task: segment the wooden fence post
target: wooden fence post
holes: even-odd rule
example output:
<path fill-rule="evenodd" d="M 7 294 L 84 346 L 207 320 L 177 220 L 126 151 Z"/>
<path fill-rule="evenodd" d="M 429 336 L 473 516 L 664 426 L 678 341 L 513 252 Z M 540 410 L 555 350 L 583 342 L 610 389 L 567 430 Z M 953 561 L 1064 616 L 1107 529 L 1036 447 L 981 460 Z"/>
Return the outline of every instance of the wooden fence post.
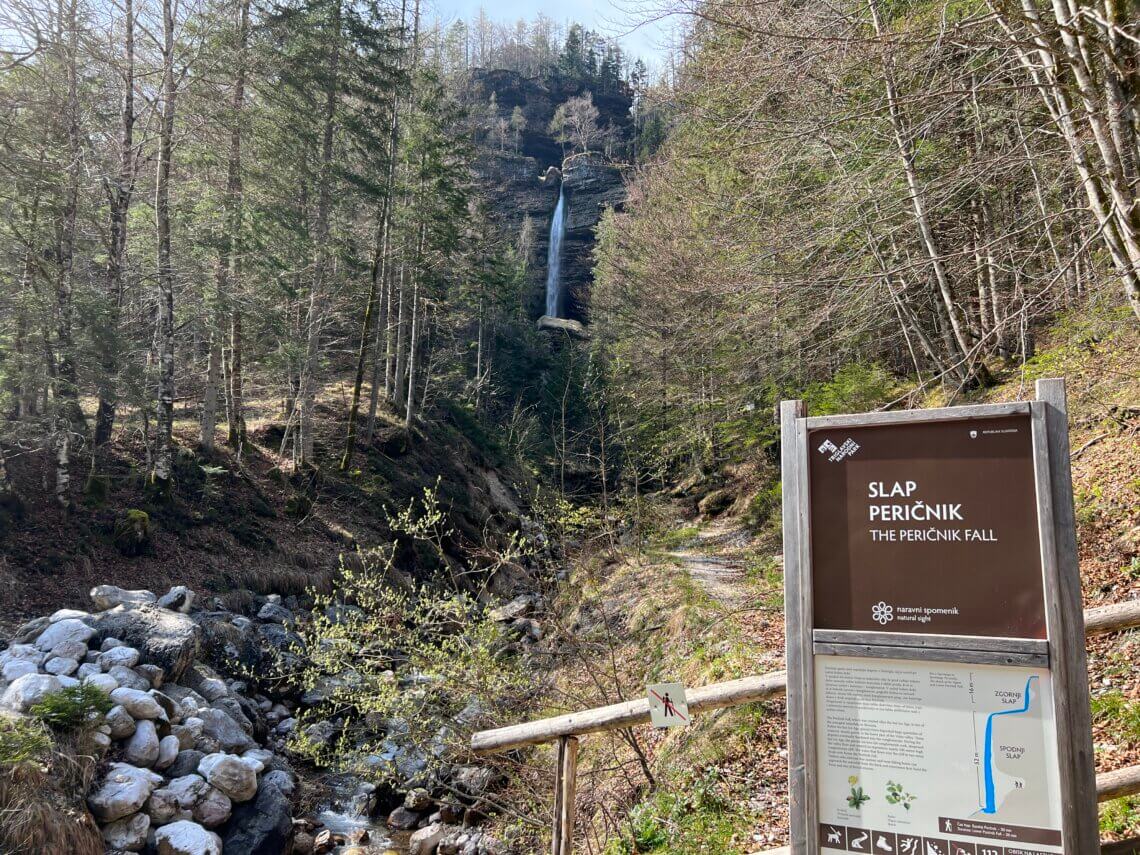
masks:
<path fill-rule="evenodd" d="M 562 752 L 561 789 L 560 808 L 561 816 L 560 827 L 562 839 L 558 855 L 572 855 L 573 838 L 575 827 L 575 809 L 578 739 L 574 737 L 567 737 L 560 741 L 565 743 Z"/>
<path fill-rule="evenodd" d="M 553 821 L 551 851 L 552 855 L 572 855 L 572 846 L 575 822 L 575 803 L 578 739 L 572 736 L 559 737 L 556 760 L 554 810 Z"/>
<path fill-rule="evenodd" d="M 556 750 L 555 771 L 553 817 L 551 851 L 551 855 L 561 855 L 562 847 L 563 781 L 565 759 L 568 737 L 561 737 L 558 741 Z"/>

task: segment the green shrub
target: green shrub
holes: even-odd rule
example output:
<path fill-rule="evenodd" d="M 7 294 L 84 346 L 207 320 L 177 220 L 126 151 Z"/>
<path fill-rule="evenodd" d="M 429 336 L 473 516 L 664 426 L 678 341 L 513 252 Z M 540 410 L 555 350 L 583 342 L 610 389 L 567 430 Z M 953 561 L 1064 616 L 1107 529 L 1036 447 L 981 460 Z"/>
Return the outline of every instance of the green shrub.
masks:
<path fill-rule="evenodd" d="M 673 782 L 668 791 L 660 791 L 631 810 L 628 836 L 609 842 L 604 855 L 629 855 L 652 852 L 662 855 L 694 855 L 700 853 L 725 855 L 742 852 L 732 841 L 741 828 L 747 826 L 749 819 L 734 810 L 731 803 L 720 793 L 721 785 L 716 767 L 710 767 L 703 774 L 688 776 L 688 780 Z"/>
<path fill-rule="evenodd" d="M 368 777 L 378 783 L 399 785 L 407 776 L 393 764 L 376 765 L 369 756 L 391 754 L 391 747 L 421 754 L 430 767 L 437 767 L 466 752 L 470 733 L 487 720 L 505 720 L 533 697 L 533 677 L 525 673 L 519 657 L 508 654 L 512 640 L 465 589 L 464 579 L 440 575 L 431 585 L 419 585 L 395 565 L 395 549 L 388 547 L 359 553 L 353 560 L 344 560 L 332 595 L 313 592 L 313 617 L 299 631 L 303 642 L 282 660 L 282 670 L 324 699 L 303 713 L 290 748 L 318 764 Z M 443 544 L 451 535 L 433 489 L 402 511 L 388 516 L 389 527 L 445 568 Z M 340 719 L 344 725 L 342 737 L 329 744 L 307 738 L 305 728 L 322 719 Z M 497 561 L 518 560 L 518 545 L 512 542 L 507 553 L 497 553 Z"/>
<path fill-rule="evenodd" d="M 658 539 L 658 543 L 662 549 L 670 550 L 680 548 L 697 537 L 701 530 L 696 526 L 686 526 L 680 528 L 672 529 L 662 534 Z"/>
<path fill-rule="evenodd" d="M 811 384 L 804 391 L 802 395 L 810 415 L 828 415 L 872 410 L 888 402 L 897 389 L 898 384 L 885 368 L 876 363 L 864 363 L 856 362 L 846 364 L 837 370 L 831 380 Z"/>
<path fill-rule="evenodd" d="M 53 746 L 51 735 L 44 724 L 36 719 L 12 716 L 0 716 L 0 767 L 8 767 L 30 762 L 38 763 L 43 761 L 49 756 Z"/>
<path fill-rule="evenodd" d="M 753 530 L 759 530 L 772 521 L 778 521 L 782 503 L 782 482 L 776 480 L 756 493 L 749 501 L 746 513 L 746 521 Z"/>
<path fill-rule="evenodd" d="M 77 686 L 69 687 L 45 696 L 43 700 L 31 707 L 29 714 L 36 719 L 58 731 L 71 731 L 84 729 L 99 723 L 113 705 L 109 697 L 97 687 L 84 683 Z"/>

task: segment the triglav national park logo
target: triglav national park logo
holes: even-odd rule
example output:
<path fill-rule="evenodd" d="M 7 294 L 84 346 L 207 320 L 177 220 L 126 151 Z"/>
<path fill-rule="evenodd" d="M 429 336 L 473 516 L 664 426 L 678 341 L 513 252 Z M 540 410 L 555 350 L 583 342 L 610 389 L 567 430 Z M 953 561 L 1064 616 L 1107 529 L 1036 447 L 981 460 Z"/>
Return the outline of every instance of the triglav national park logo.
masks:
<path fill-rule="evenodd" d="M 872 606 L 872 618 L 881 625 L 885 625 L 894 620 L 894 610 L 892 606 L 882 601 Z"/>
<path fill-rule="evenodd" d="M 825 439 L 818 447 L 818 452 L 822 454 L 827 455 L 830 462 L 837 462 L 853 455 L 861 448 L 852 438 L 848 438 L 838 447 L 831 439 Z"/>

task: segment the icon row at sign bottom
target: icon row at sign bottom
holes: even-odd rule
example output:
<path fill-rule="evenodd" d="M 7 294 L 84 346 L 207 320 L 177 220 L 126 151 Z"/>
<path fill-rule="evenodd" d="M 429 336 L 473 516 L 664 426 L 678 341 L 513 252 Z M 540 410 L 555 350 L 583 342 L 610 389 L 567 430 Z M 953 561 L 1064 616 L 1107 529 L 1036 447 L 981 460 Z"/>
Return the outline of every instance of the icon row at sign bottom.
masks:
<path fill-rule="evenodd" d="M 874 855 L 1048 855 L 1048 853 L 1020 848 L 1008 848 L 988 843 L 966 842 L 924 837 L 909 834 L 827 824 L 820 824 L 820 844 L 825 849 L 846 852 L 874 853 Z"/>

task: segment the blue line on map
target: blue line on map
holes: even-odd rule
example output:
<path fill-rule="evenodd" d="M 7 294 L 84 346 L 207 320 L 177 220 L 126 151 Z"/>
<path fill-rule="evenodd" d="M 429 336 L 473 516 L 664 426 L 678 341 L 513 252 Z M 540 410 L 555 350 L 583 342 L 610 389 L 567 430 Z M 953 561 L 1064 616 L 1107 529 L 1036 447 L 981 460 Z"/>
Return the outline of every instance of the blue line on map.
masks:
<path fill-rule="evenodd" d="M 996 814 L 994 777 L 993 770 L 993 720 L 1000 716 L 1022 714 L 1028 711 L 1030 703 L 1030 690 L 1032 683 L 1039 678 L 1035 675 L 1029 677 L 1025 685 L 1023 706 L 1019 709 L 1012 709 L 992 713 L 988 716 L 985 729 L 984 768 L 985 804 L 980 811 L 985 814 Z"/>

